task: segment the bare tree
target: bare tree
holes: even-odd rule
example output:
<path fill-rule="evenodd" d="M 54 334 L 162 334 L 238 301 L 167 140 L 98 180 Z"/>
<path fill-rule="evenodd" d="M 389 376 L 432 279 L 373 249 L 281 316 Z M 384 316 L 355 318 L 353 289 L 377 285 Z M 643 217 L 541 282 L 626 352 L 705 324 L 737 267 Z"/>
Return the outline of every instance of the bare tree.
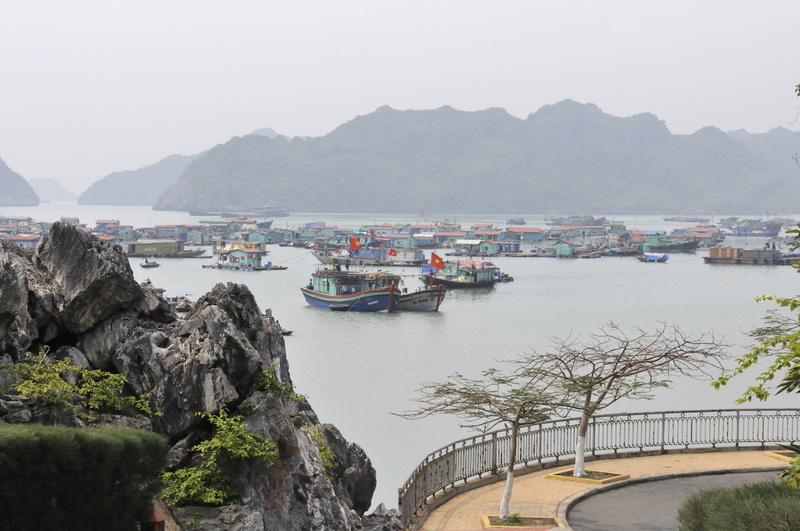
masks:
<path fill-rule="evenodd" d="M 662 323 L 654 332 L 647 332 L 638 328 L 627 334 L 615 323 L 610 323 L 590 335 L 585 343 L 579 342 L 579 337 L 552 340 L 555 350 L 547 353 L 532 352 L 517 361 L 526 366 L 528 374 L 553 381 L 558 389 L 557 394 L 563 398 L 560 405 L 581 413 L 575 449 L 576 456 L 573 474 L 576 478 L 585 475 L 584 462 L 585 444 L 589 421 L 596 412 L 606 408 L 624 398 L 635 399 L 651 399 L 654 388 L 667 387 L 671 384 L 670 377 L 676 375 L 711 379 L 710 373 L 721 371 L 727 345 L 719 342 L 710 334 L 703 334 L 696 338 L 688 337 L 677 328 Z"/>
<path fill-rule="evenodd" d="M 509 362 L 497 362 L 509 365 L 510 369 L 504 372 L 496 368 L 483 371 L 480 379 L 470 379 L 458 373 L 452 374 L 446 382 L 428 383 L 415 391 L 420 395 L 416 401 L 423 405 L 419 408 L 398 415 L 407 419 L 419 419 L 442 413 L 456 416 L 464 421 L 460 426 L 485 433 L 503 424 L 511 429 L 508 469 L 506 483 L 498 515 L 505 520 L 509 518 L 509 505 L 512 491 L 518 429 L 521 425 L 545 420 L 550 416 L 552 398 L 547 391 L 549 382 L 542 379 L 540 374 L 528 371 L 525 363 L 514 360 Z"/>

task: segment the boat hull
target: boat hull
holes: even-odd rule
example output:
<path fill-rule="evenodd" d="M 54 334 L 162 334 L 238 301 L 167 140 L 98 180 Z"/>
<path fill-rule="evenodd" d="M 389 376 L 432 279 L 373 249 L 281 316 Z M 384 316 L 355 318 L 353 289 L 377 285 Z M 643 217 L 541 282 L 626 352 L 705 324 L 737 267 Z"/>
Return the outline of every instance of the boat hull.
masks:
<path fill-rule="evenodd" d="M 476 281 L 462 280 L 438 278 L 434 276 L 428 280 L 434 285 L 441 285 L 449 289 L 462 289 L 485 288 L 493 287 L 497 280 L 496 278 L 482 281 Z"/>
<path fill-rule="evenodd" d="M 398 297 L 397 311 L 437 311 L 445 298 L 446 288 L 442 285 L 430 288 L 423 288 L 410 293 L 401 293 Z"/>
<path fill-rule="evenodd" d="M 289 268 L 286 266 L 235 266 L 216 263 L 212 264 L 203 264 L 201 268 L 208 269 L 232 270 L 239 271 L 262 271 L 281 270 L 285 270 Z"/>
<path fill-rule="evenodd" d="M 330 309 L 336 311 L 375 312 L 386 312 L 390 313 L 396 310 L 399 298 L 396 286 L 371 290 L 348 295 L 330 295 L 314 291 L 307 288 L 300 288 L 307 303 L 312 306 Z"/>

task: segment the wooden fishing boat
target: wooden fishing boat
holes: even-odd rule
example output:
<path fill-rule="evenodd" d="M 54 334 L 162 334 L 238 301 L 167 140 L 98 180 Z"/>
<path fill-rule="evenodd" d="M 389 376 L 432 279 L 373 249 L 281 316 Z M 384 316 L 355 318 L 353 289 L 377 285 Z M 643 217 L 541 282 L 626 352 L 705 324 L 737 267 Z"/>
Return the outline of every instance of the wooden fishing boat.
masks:
<path fill-rule="evenodd" d="M 301 289 L 307 303 L 312 306 L 325 308 L 335 311 L 378 312 L 385 312 L 390 313 L 396 310 L 399 300 L 400 289 L 382 272 L 371 273 L 363 271 L 353 272 L 325 268 L 313 273 L 309 284 Z"/>
<path fill-rule="evenodd" d="M 307 302 L 313 306 L 326 307 L 333 311 L 438 311 L 445 297 L 447 291 L 445 286 L 425 286 L 411 292 L 404 285 L 403 278 L 399 275 L 383 271 L 343 271 L 339 269 L 322 269 L 314 273 L 308 285 L 301 289 Z"/>
<path fill-rule="evenodd" d="M 422 288 L 412 292 L 408 292 L 404 289 L 399 295 L 397 309 L 401 311 L 437 311 L 444 300 L 447 291 L 445 285 L 439 285 L 435 286 Z"/>
<path fill-rule="evenodd" d="M 312 251 L 312 255 L 321 263 L 327 265 L 351 267 L 366 267 L 370 266 L 381 267 L 387 266 L 408 267 L 418 267 L 427 263 L 424 253 L 418 249 L 362 248 L 354 250 L 324 250 L 316 249 Z"/>
<path fill-rule="evenodd" d="M 429 285 L 442 285 L 450 289 L 479 288 L 493 287 L 498 279 L 498 268 L 494 263 L 484 260 L 469 260 L 444 261 L 444 269 L 438 270 L 431 270 L 431 274 L 422 278 L 428 281 Z"/>

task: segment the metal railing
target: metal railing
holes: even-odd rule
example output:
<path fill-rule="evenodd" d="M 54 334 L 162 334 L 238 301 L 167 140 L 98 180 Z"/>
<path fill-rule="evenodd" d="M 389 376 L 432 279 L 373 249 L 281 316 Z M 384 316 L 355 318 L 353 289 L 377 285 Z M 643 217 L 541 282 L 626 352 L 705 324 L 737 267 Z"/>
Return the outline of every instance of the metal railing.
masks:
<path fill-rule="evenodd" d="M 599 456 L 624 452 L 666 451 L 674 449 L 756 446 L 779 443 L 794 443 L 800 439 L 800 409 L 732 409 L 728 410 L 698 410 L 596 415 L 590 422 L 586 440 L 586 455 Z M 399 491 L 399 508 L 404 528 L 408 528 L 420 515 L 422 509 L 448 488 L 488 475 L 496 476 L 501 468 L 508 467 L 510 428 L 459 440 L 430 454 L 419 464 Z M 517 439 L 516 465 L 522 467 L 536 463 L 557 462 L 564 458 L 574 458 L 579 418 L 571 418 L 520 426 Z"/>

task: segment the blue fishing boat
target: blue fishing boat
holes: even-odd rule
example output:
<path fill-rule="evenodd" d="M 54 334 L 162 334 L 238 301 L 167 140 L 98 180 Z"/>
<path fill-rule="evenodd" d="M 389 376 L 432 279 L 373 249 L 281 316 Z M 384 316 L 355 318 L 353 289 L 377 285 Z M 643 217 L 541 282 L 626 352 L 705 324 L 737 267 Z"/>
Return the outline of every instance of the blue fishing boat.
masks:
<path fill-rule="evenodd" d="M 308 304 L 313 306 L 327 308 L 334 311 L 385 312 L 390 313 L 396 310 L 400 297 L 400 290 L 385 272 L 345 271 L 334 269 L 322 269 L 313 273 L 309 284 L 300 289 Z"/>
<path fill-rule="evenodd" d="M 643 262 L 648 262 L 663 263 L 668 261 L 669 255 L 664 253 L 657 253 L 645 252 L 637 256 L 638 259 Z"/>

